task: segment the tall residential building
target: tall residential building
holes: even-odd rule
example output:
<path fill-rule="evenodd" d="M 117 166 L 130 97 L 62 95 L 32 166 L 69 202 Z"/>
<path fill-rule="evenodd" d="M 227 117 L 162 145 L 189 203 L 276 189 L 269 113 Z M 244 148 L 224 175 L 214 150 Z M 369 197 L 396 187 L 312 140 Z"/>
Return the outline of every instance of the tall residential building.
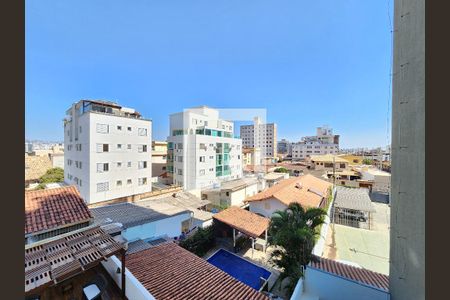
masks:
<path fill-rule="evenodd" d="M 425 64 L 425 0 L 400 0 L 394 2 L 394 42 L 392 80 L 392 162 L 391 203 L 389 288 L 392 300 L 409 299 L 421 300 L 426 298 L 425 291 L 425 271 L 430 274 L 425 263 L 425 216 L 426 212 L 425 159 Z M 431 255 L 439 254 L 439 250 L 433 250 Z M 441 223 L 445 226 L 445 220 Z"/>
<path fill-rule="evenodd" d="M 288 155 L 292 155 L 292 143 L 289 141 L 285 139 L 281 139 L 283 140 L 277 142 L 277 152 L 280 154 Z"/>
<path fill-rule="evenodd" d="M 316 132 L 316 136 L 309 136 L 303 137 L 301 141 L 297 143 L 292 144 L 292 160 L 303 160 L 313 155 L 337 154 L 339 150 L 339 135 L 334 135 L 332 129 L 327 126 L 318 127 Z"/>
<path fill-rule="evenodd" d="M 257 148 L 261 149 L 261 158 L 273 157 L 277 157 L 277 125 L 274 123 L 268 123 L 264 124 L 259 117 L 254 117 L 254 125 L 242 125 L 240 128 L 240 135 L 242 142 L 243 147 L 248 148 Z"/>
<path fill-rule="evenodd" d="M 138 112 L 133 109 L 123 107 L 115 103 L 106 101 L 81 100 L 68 109 L 64 121 L 64 143 L 65 147 L 64 178 L 66 183 L 76 185 L 85 201 L 89 204 L 130 196 L 151 191 L 151 121 L 143 118 Z"/>
<path fill-rule="evenodd" d="M 201 106 L 170 115 L 170 134 L 168 141 L 167 172 L 173 177 L 173 183 L 182 186 L 187 190 L 206 188 L 219 184 L 221 182 L 242 177 L 242 140 L 234 137 L 233 132 L 234 126 L 232 122 L 223 120 L 219 118 L 219 111 L 205 106 Z"/>
<path fill-rule="evenodd" d="M 167 161 L 167 142 L 163 141 L 152 141 L 152 151 L 151 155 L 152 169 L 152 176 L 155 177 L 161 176 L 162 174 L 166 173 Z"/>

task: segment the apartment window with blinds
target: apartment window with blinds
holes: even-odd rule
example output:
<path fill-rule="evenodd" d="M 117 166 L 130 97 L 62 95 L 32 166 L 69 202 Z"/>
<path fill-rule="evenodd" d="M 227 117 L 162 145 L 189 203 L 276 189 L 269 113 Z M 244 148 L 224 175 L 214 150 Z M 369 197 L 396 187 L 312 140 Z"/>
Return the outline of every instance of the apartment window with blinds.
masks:
<path fill-rule="evenodd" d="M 130 185 L 132 184 L 132 180 L 131 179 L 127 179 L 127 184 Z"/>
<path fill-rule="evenodd" d="M 122 167 L 122 162 L 117 162 L 117 167 L 120 168 Z"/>
<path fill-rule="evenodd" d="M 109 170 L 109 164 L 107 163 L 97 163 L 97 173 L 99 173 L 108 172 Z"/>
<path fill-rule="evenodd" d="M 76 144 L 76 149 L 77 151 L 81 151 L 82 149 L 82 144 Z"/>
<path fill-rule="evenodd" d="M 103 124 L 97 123 L 96 126 L 96 131 L 97 133 L 101 133 L 104 134 L 109 133 L 109 125 L 105 124 Z"/>
<path fill-rule="evenodd" d="M 138 145 L 138 152 L 142 153 L 143 152 L 147 152 L 147 145 Z"/>
<path fill-rule="evenodd" d="M 105 182 L 101 183 L 97 183 L 97 192 L 104 192 L 109 190 L 109 182 Z"/>
<path fill-rule="evenodd" d="M 109 152 L 109 144 L 97 144 L 96 146 L 97 153 L 108 152 Z"/>
<path fill-rule="evenodd" d="M 147 136 L 147 129 L 145 128 L 138 128 L 138 135 L 141 136 Z"/>
<path fill-rule="evenodd" d="M 139 161 L 138 164 L 138 169 L 142 169 L 147 168 L 147 161 Z"/>
<path fill-rule="evenodd" d="M 132 149 L 131 144 L 128 144 L 127 147 L 128 150 L 131 150 Z"/>
<path fill-rule="evenodd" d="M 205 162 L 205 156 L 200 156 L 199 158 L 199 162 Z"/>
<path fill-rule="evenodd" d="M 139 178 L 138 181 L 138 185 L 142 186 L 140 185 L 146 185 L 147 183 L 147 178 L 145 177 L 141 178 Z"/>
<path fill-rule="evenodd" d="M 116 182 L 116 186 L 119 186 L 117 187 L 122 186 L 122 182 L 123 181 L 119 180 L 117 181 Z"/>
<path fill-rule="evenodd" d="M 122 149 L 122 144 L 117 144 L 117 148 L 118 150 Z"/>
<path fill-rule="evenodd" d="M 127 167 L 131 167 L 132 165 L 131 161 L 127 162 Z"/>

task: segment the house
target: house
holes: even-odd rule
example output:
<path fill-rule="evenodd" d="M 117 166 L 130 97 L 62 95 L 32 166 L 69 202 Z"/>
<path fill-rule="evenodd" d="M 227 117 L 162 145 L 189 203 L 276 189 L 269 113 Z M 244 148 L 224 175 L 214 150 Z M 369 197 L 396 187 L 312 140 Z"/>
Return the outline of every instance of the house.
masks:
<path fill-rule="evenodd" d="M 179 237 L 183 231 L 188 231 L 191 227 L 191 222 L 192 212 L 188 210 L 171 206 L 161 206 L 145 207 L 131 203 L 121 203 L 117 204 L 112 204 L 94 208 L 91 209 L 94 219 L 95 224 L 103 226 L 109 224 L 120 224 L 122 228 L 121 234 L 128 242 L 132 242 L 136 240 L 148 240 L 155 239 L 162 236 L 166 236 L 170 238 Z"/>
<path fill-rule="evenodd" d="M 391 174 L 387 172 L 378 169 L 374 167 L 361 167 L 356 169 L 361 173 L 361 179 L 367 181 L 371 181 L 373 182 L 372 191 L 377 192 L 379 192 L 389 194 L 390 192 Z"/>
<path fill-rule="evenodd" d="M 182 300 L 197 299 L 225 299 L 268 300 L 268 297 L 234 278 L 206 261 L 172 242 L 165 242 L 144 250 L 126 255 L 127 267 L 131 275 L 139 281 L 148 293 L 147 298 L 140 297 L 139 299 L 178 299 Z"/>
<path fill-rule="evenodd" d="M 116 103 L 100 100 L 80 100 L 68 109 L 64 121 L 64 140 L 65 150 L 64 181 L 69 184 L 76 185 L 85 201 L 90 204 L 130 197 L 139 194 L 147 193 L 152 191 L 151 179 L 152 175 L 151 165 L 151 120 L 145 119 L 135 109 L 123 107 Z"/>
<path fill-rule="evenodd" d="M 255 178 L 242 178 L 234 180 L 225 182 L 221 184 L 218 187 L 201 191 L 202 199 L 209 200 L 213 206 L 219 206 L 223 207 L 234 206 L 245 206 L 244 200 L 249 197 L 255 195 L 258 191 L 258 180 Z"/>
<path fill-rule="evenodd" d="M 246 202 L 249 203 L 249 209 L 250 211 L 261 215 L 270 218 L 275 211 L 279 210 L 283 210 L 287 208 L 289 204 L 296 202 L 300 204 L 304 207 L 316 207 L 325 208 L 331 190 L 332 184 L 326 181 L 317 178 L 309 174 L 298 177 L 295 177 L 283 180 L 277 184 L 247 199 Z"/>
<path fill-rule="evenodd" d="M 242 151 L 243 158 L 242 163 L 245 171 L 248 166 L 257 166 L 261 164 L 261 149 L 256 147 L 243 147 Z"/>
<path fill-rule="evenodd" d="M 289 178 L 289 174 L 287 173 L 270 172 L 270 173 L 265 174 L 263 178 L 265 182 L 265 187 L 267 187 L 269 188 L 273 186 L 283 180 Z"/>
<path fill-rule="evenodd" d="M 331 171 L 333 170 L 338 171 L 347 169 L 349 164 L 348 160 L 342 158 L 338 156 L 329 154 L 325 154 L 327 155 L 313 155 L 307 160 L 310 164 L 310 168 L 316 170 L 322 170 Z"/>
<path fill-rule="evenodd" d="M 89 226 L 93 220 L 93 216 L 75 186 L 68 186 L 64 187 L 49 189 L 25 191 L 25 240 L 27 244 L 35 242 Z"/>
<path fill-rule="evenodd" d="M 182 187 L 186 190 L 194 190 L 212 187 L 215 184 L 225 181 L 241 178 L 243 174 L 242 165 L 242 140 L 234 137 L 234 126 L 233 122 L 224 120 L 219 117 L 219 110 L 204 106 L 187 109 L 181 112 L 170 115 L 170 135 L 167 140 L 168 144 L 167 169 L 168 174 L 173 177 L 173 183 Z"/>
<path fill-rule="evenodd" d="M 316 257 L 306 268 L 304 272 L 304 276 L 297 284 L 293 294 L 290 299 L 295 300 L 329 299 L 338 300 L 390 300 L 389 287 L 389 276 L 345 263 L 332 260 L 320 257 Z"/>

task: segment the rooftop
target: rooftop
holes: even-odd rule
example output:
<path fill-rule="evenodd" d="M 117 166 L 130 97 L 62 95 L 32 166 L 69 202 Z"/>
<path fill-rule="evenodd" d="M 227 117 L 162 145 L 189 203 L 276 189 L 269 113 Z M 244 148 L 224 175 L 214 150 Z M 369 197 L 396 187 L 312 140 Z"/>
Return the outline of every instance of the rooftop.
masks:
<path fill-rule="evenodd" d="M 268 173 L 264 175 L 264 179 L 267 180 L 275 180 L 284 178 L 285 174 L 286 173 L 270 172 L 272 173 Z"/>
<path fill-rule="evenodd" d="M 311 161 L 320 162 L 334 163 L 332 162 L 340 163 L 349 163 L 349 161 L 338 156 L 329 154 L 324 154 L 326 155 L 312 155 L 310 158 Z"/>
<path fill-rule="evenodd" d="M 173 243 L 164 243 L 142 251 L 127 255 L 127 268 L 156 299 L 256 299 L 268 299 L 265 295 L 242 283 L 232 277 L 194 254 Z"/>
<path fill-rule="evenodd" d="M 67 186 L 63 187 L 50 189 L 25 191 L 25 235 L 52 230 L 83 222 L 87 222 L 92 219 L 92 215 L 84 201 L 75 186 Z"/>
<path fill-rule="evenodd" d="M 311 261 L 310 265 L 308 267 L 314 268 L 352 280 L 374 287 L 387 291 L 389 290 L 389 276 L 379 273 L 362 268 L 357 267 L 347 264 L 328 259 L 321 257 L 315 257 L 318 258 L 318 262 Z"/>
<path fill-rule="evenodd" d="M 235 206 L 232 206 L 214 215 L 213 218 L 230 226 L 236 229 L 241 232 L 250 236 L 256 238 L 260 236 L 268 229 L 270 221 L 269 219 L 261 216 L 249 211 Z"/>
<path fill-rule="evenodd" d="M 99 227 L 95 226 L 90 227 L 68 233 L 60 236 L 25 246 L 25 292 L 28 293 L 39 290 L 44 287 L 55 285 L 64 280 L 75 275 L 82 273 L 86 270 L 96 266 L 105 259 L 124 250 L 123 246 L 116 241 Z"/>
<path fill-rule="evenodd" d="M 327 197 L 329 188 L 331 188 L 332 184 L 326 181 L 309 174 L 282 180 L 278 183 L 268 189 L 246 199 L 246 202 L 267 200 L 266 199 L 274 198 L 287 205 L 294 202 L 300 203 L 304 207 L 319 207 L 322 201 L 322 199 Z"/>
<path fill-rule="evenodd" d="M 351 188 L 339 186 L 336 186 L 336 193 L 335 200 L 333 205 L 336 207 L 356 210 L 370 212 L 374 212 L 375 208 L 373 207 L 372 202 L 370 198 L 368 189 L 362 188 Z"/>
<path fill-rule="evenodd" d="M 216 191 L 224 190 L 237 191 L 243 189 L 248 186 L 259 183 L 257 182 L 259 181 L 255 178 L 239 178 L 241 179 L 237 179 L 223 182 L 219 185 L 221 186 L 217 188 L 208 189 L 211 191 L 218 190 Z"/>
<path fill-rule="evenodd" d="M 162 206 L 158 208 L 153 207 L 151 208 L 138 205 L 131 203 L 121 203 L 117 204 L 113 204 L 90 209 L 94 217 L 95 224 L 101 225 L 111 223 L 120 223 L 123 225 L 124 229 L 152 222 L 163 219 L 186 212 L 186 210 L 180 209 L 176 210 L 170 209 L 166 209 Z"/>

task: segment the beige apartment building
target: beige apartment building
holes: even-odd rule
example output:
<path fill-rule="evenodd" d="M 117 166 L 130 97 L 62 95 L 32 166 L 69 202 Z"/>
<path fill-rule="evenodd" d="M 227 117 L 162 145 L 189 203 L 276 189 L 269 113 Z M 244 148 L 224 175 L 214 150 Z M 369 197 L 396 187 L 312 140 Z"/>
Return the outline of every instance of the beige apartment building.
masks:
<path fill-rule="evenodd" d="M 261 158 L 265 158 L 268 157 L 272 158 L 277 156 L 277 123 L 263 123 L 259 117 L 254 117 L 254 125 L 242 125 L 240 128 L 240 136 L 242 140 L 242 144 L 244 148 L 259 148 L 261 151 Z"/>
<path fill-rule="evenodd" d="M 163 141 L 152 141 L 152 151 L 151 156 L 152 172 L 152 176 L 155 177 L 161 176 L 162 174 L 166 173 L 167 161 L 167 142 Z"/>

